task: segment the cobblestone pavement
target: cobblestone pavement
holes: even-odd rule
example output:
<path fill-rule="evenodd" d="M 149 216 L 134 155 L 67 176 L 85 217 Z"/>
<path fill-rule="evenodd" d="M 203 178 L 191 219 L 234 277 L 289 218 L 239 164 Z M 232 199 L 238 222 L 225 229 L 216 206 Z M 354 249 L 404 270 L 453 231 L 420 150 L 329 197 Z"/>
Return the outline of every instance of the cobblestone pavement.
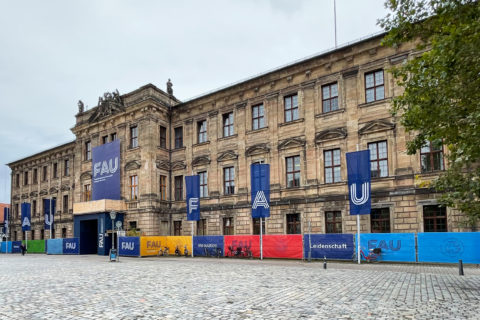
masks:
<path fill-rule="evenodd" d="M 107 261 L 108 257 L 90 256 L 52 256 L 28 254 L 24 256 L 3 253 L 0 257 L 0 319 L 300 319 L 480 319 L 480 267 L 470 266 L 465 268 L 465 276 L 460 277 L 456 266 L 447 266 L 376 264 L 329 263 L 326 271 L 322 264 L 297 261 L 269 260 L 244 260 L 204 258 L 122 258 L 119 263 Z"/>

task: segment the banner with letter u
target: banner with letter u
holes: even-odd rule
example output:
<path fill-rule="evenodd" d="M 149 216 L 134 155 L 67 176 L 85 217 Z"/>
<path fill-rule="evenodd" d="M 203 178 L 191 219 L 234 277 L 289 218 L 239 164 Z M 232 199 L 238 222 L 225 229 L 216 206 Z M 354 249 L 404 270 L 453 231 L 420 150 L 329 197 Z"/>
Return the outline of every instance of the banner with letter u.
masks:
<path fill-rule="evenodd" d="M 54 215 L 56 208 L 56 200 L 54 199 L 44 199 L 44 206 L 45 230 L 49 230 L 51 226 L 53 230 L 54 219 Z"/>
<path fill-rule="evenodd" d="M 192 176 L 185 176 L 186 188 L 186 193 L 187 215 L 187 220 L 192 221 L 198 221 L 200 218 L 200 175 L 196 175 Z"/>
<path fill-rule="evenodd" d="M 270 216 L 270 164 L 251 164 L 251 188 L 252 210 L 252 218 L 265 218 Z"/>
<path fill-rule="evenodd" d="M 350 215 L 370 214 L 371 208 L 371 183 L 370 154 L 370 150 L 368 150 L 346 153 L 348 180 L 350 207 Z"/>
<path fill-rule="evenodd" d="M 29 203 L 22 203 L 21 206 L 21 215 L 22 227 L 22 231 L 30 231 L 31 229 L 31 204 Z"/>

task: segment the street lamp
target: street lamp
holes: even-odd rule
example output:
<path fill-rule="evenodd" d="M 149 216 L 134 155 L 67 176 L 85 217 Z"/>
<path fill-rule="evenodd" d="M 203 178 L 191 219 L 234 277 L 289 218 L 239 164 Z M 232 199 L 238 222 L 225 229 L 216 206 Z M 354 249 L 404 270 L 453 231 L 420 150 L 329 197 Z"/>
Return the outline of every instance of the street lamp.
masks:
<path fill-rule="evenodd" d="M 115 211 L 111 211 L 110 214 L 109 213 L 112 223 L 111 222 L 112 235 L 111 233 L 112 241 L 112 245 L 111 249 L 114 249 L 114 225 L 116 224 L 114 224 L 116 216 L 117 213 Z"/>

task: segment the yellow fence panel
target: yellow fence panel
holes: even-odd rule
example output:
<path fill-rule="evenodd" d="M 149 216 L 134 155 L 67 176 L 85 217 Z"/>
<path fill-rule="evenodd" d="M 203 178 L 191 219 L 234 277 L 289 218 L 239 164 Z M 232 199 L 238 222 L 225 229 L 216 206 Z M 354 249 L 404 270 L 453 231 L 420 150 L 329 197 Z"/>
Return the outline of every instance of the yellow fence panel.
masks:
<path fill-rule="evenodd" d="M 192 237 L 190 236 L 168 236 L 167 238 L 166 236 L 167 242 L 167 246 L 169 247 L 170 255 L 174 255 L 175 254 L 175 250 L 178 246 L 178 248 L 183 256 L 184 253 L 184 249 L 185 245 L 186 245 L 189 252 L 191 255 L 192 249 Z"/>
<path fill-rule="evenodd" d="M 165 246 L 168 246 L 167 241 L 167 237 L 165 236 L 151 236 L 149 237 L 140 237 L 140 256 L 156 256 L 158 253 L 161 248 L 163 250 Z"/>

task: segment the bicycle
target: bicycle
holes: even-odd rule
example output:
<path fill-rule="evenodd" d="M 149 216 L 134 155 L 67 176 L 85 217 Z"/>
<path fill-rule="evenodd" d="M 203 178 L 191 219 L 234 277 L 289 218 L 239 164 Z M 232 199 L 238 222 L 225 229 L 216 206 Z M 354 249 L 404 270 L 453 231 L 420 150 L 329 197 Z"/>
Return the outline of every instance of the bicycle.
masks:
<path fill-rule="evenodd" d="M 376 248 L 372 249 L 369 249 L 368 255 L 365 255 L 364 251 L 361 248 L 360 251 L 361 257 L 368 262 L 376 262 L 380 259 L 382 251 L 381 252 L 381 248 Z M 357 261 L 357 254 L 356 251 L 353 255 L 353 261 Z"/>
<path fill-rule="evenodd" d="M 178 246 L 176 246 L 175 251 L 175 256 L 180 256 L 181 254 L 180 250 L 179 250 Z"/>
<path fill-rule="evenodd" d="M 164 247 L 163 251 L 161 247 L 159 250 L 157 256 L 169 256 L 169 249 L 168 247 Z"/>
<path fill-rule="evenodd" d="M 189 252 L 187 247 L 185 244 L 184 249 L 184 255 L 185 257 L 189 257 Z"/>

